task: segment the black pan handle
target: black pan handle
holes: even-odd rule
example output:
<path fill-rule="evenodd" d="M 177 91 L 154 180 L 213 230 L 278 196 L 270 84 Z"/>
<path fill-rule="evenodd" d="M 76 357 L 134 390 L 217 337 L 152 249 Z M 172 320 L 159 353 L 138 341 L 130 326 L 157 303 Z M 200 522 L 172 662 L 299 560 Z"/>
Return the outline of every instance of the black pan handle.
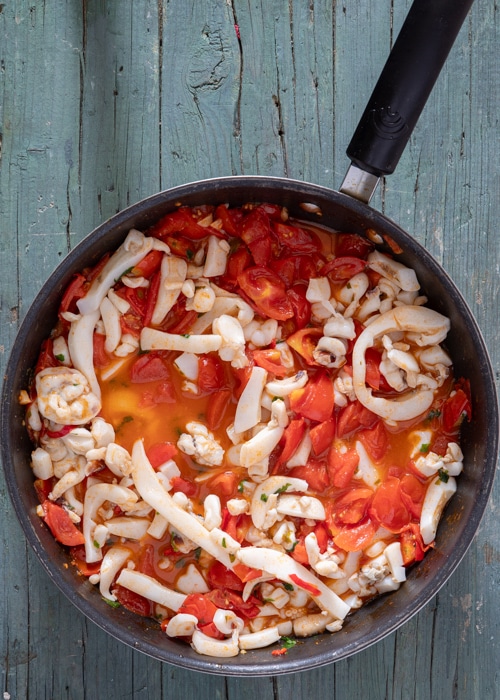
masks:
<path fill-rule="evenodd" d="M 474 0 L 414 0 L 414 1 L 346 152 L 353 164 L 362 170 L 377 177 L 390 174 L 394 171 L 466 16 Z"/>

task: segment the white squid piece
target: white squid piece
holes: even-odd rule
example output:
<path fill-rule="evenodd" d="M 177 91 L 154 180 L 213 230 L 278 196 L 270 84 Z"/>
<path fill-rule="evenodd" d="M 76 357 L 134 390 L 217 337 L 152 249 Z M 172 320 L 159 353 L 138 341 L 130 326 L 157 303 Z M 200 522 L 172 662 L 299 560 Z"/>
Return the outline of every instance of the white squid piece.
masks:
<path fill-rule="evenodd" d="M 373 396 L 372 391 L 366 384 L 366 363 L 365 356 L 366 350 L 374 345 L 377 338 L 396 331 L 402 331 L 413 335 L 415 342 L 422 346 L 431 345 L 441 342 L 446 336 L 450 326 L 450 320 L 432 309 L 418 306 L 401 306 L 393 309 L 379 316 L 362 332 L 355 344 L 353 352 L 353 387 L 359 401 L 370 410 L 386 420 L 393 421 L 402 421 L 418 417 L 430 408 L 434 397 L 434 390 L 425 388 L 417 389 L 395 399 L 389 399 Z"/>
<path fill-rule="evenodd" d="M 40 414 L 49 420 L 61 425 L 83 425 L 93 419 L 101 410 L 100 392 L 97 396 L 92 390 L 87 377 L 77 369 L 62 367 L 49 367 L 40 371 L 36 377 L 37 405 Z"/>
<path fill-rule="evenodd" d="M 151 320 L 152 325 L 159 325 L 178 299 L 183 284 L 186 278 L 187 270 L 187 262 L 181 258 L 165 255 L 162 260 L 160 272 L 160 282 L 157 300 L 153 312 Z"/>
<path fill-rule="evenodd" d="M 92 391 L 100 400 L 101 394 L 100 386 L 96 376 L 93 359 L 93 340 L 94 330 L 100 316 L 100 312 L 98 308 L 97 310 L 81 316 L 71 323 L 68 339 L 68 345 L 74 368 L 78 370 L 86 377 Z"/>

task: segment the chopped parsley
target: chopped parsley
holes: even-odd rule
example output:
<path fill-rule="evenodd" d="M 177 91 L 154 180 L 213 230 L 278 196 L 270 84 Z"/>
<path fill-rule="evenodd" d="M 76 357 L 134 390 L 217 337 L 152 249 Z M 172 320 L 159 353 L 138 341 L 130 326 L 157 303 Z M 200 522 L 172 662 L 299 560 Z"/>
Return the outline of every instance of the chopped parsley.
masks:
<path fill-rule="evenodd" d="M 133 421 L 134 420 L 133 416 L 129 416 L 131 415 L 127 416 L 124 416 L 122 420 L 118 426 L 117 425 L 116 432 L 117 432 L 122 428 L 128 423 Z"/>
<path fill-rule="evenodd" d="M 294 590 L 294 586 L 291 584 L 287 582 L 282 582 L 283 587 L 288 591 L 292 591 Z M 293 544 L 295 545 L 298 543 L 296 542 Z"/>
<path fill-rule="evenodd" d="M 55 357 L 58 361 L 63 362 L 65 361 L 65 355 L 61 353 L 57 355 L 55 355 Z"/>
<path fill-rule="evenodd" d="M 292 486 L 292 484 L 290 483 L 286 483 L 275 491 L 274 493 L 277 494 L 281 494 L 287 491 L 288 488 Z"/>
<path fill-rule="evenodd" d="M 237 489 L 239 493 L 244 493 L 245 487 L 245 479 L 244 479 L 239 482 Z"/>
<path fill-rule="evenodd" d="M 103 598 L 104 602 L 113 608 L 118 608 L 122 605 L 121 604 L 118 600 L 114 601 L 110 600 L 106 598 Z"/>
<path fill-rule="evenodd" d="M 429 413 L 426 419 L 428 421 L 430 421 L 441 416 L 441 411 L 438 409 L 432 409 Z"/>
<path fill-rule="evenodd" d="M 428 452 L 430 448 L 430 444 L 428 443 L 424 444 L 423 443 L 420 447 L 420 452 L 424 454 L 428 453 Z"/>
<path fill-rule="evenodd" d="M 262 493 L 260 497 L 260 500 L 264 502 L 267 502 L 268 500 L 268 495 L 264 493 Z"/>
<path fill-rule="evenodd" d="M 444 482 L 442 483 L 447 483 L 449 479 L 449 475 L 447 470 L 442 468 L 441 467 L 438 471 L 439 481 Z"/>

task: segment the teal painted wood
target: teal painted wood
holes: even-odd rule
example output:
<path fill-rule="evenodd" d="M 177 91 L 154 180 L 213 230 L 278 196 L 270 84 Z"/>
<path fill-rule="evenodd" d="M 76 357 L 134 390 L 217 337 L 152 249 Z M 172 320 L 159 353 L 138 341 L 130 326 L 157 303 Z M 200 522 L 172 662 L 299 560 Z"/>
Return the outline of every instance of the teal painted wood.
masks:
<path fill-rule="evenodd" d="M 283 175 L 338 188 L 348 164 L 343 153 L 411 0 L 339 2 L 324 0 L 175 0 L 129 3 L 20 0 L 0 5 L 0 101 L 2 149 L 0 163 L 1 364 L 3 369 L 16 329 L 36 291 L 68 250 L 104 218 L 158 189 L 206 177 L 241 173 Z M 329 698 L 493 700 L 500 697 L 498 588 L 500 583 L 500 541 L 497 522 L 500 497 L 498 482 L 475 541 L 455 575 L 429 605 L 399 631 L 368 650 L 336 664 L 297 675 L 238 679 L 196 674 L 152 660 L 110 638 L 76 612 L 53 585 L 23 540 L 0 476 L 0 585 L 3 591 L 1 638 L 2 690 L 14 699 L 161 698 L 170 699 Z M 473 309 L 490 348 L 495 371 L 499 373 L 499 239 L 500 146 L 498 117 L 500 102 L 499 25 L 494 0 L 477 0 L 395 174 L 382 185 L 373 203 L 418 238 L 452 275 Z"/>

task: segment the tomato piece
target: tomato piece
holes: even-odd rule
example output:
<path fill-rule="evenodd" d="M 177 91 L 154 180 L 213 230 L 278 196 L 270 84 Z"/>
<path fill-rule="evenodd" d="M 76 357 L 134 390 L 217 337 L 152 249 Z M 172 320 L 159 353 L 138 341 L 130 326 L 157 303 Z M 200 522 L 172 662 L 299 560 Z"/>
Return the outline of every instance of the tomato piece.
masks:
<path fill-rule="evenodd" d="M 330 447 L 335 436 L 336 426 L 335 416 L 328 419 L 320 423 L 319 423 L 310 429 L 310 435 L 313 453 L 317 456 Z"/>
<path fill-rule="evenodd" d="M 326 371 L 318 371 L 307 383 L 303 388 L 293 390 L 289 397 L 291 410 L 298 415 L 320 423 L 331 418 L 334 407 L 334 391 L 333 384 Z"/>
<path fill-rule="evenodd" d="M 234 539 L 241 543 L 243 542 L 252 523 L 251 517 L 247 514 L 233 515 L 230 514 L 227 508 L 223 508 L 221 528 L 223 530 Z"/>
<path fill-rule="evenodd" d="M 377 525 L 369 519 L 354 526 L 346 526 L 342 528 L 338 534 L 334 536 L 333 540 L 335 545 L 347 552 L 364 550 L 370 544 L 377 530 Z"/>
<path fill-rule="evenodd" d="M 253 350 L 252 353 L 252 357 L 256 365 L 281 378 L 285 376 L 289 372 L 281 363 L 281 355 L 280 351 L 274 348 L 267 349 Z"/>
<path fill-rule="evenodd" d="M 295 328 L 299 330 L 303 329 L 306 325 L 310 323 L 311 317 L 311 303 L 306 299 L 307 285 L 300 283 L 296 283 L 288 291 L 288 297 L 293 310 L 293 320 Z"/>
<path fill-rule="evenodd" d="M 328 454 L 328 470 L 331 483 L 338 488 L 346 488 L 353 477 L 359 462 L 359 455 L 354 447 L 345 452 L 341 452 L 332 444 Z"/>
<path fill-rule="evenodd" d="M 305 465 L 292 468 L 288 473 L 293 477 L 303 479 L 308 483 L 310 489 L 318 493 L 323 493 L 330 485 L 330 479 L 327 467 L 326 462 L 322 460 L 309 459 Z"/>
<path fill-rule="evenodd" d="M 226 471 L 218 474 L 209 480 L 210 492 L 215 493 L 224 497 L 228 498 L 237 494 L 237 489 L 239 478 L 235 472 L 230 471 Z"/>
<path fill-rule="evenodd" d="M 173 385 L 169 379 L 158 383 L 155 387 L 153 391 L 145 391 L 142 395 L 139 405 L 142 408 L 146 408 L 165 403 L 175 403 L 177 400 Z"/>
<path fill-rule="evenodd" d="M 53 341 L 51 337 L 43 341 L 35 369 L 35 376 L 41 371 L 49 367 L 55 367 L 60 365 L 60 363 L 55 357 L 53 353 Z"/>
<path fill-rule="evenodd" d="M 249 567 L 241 563 L 236 563 L 233 567 L 233 571 L 243 583 L 256 579 L 261 577 L 263 573 L 262 570 Z"/>
<path fill-rule="evenodd" d="M 361 404 L 357 399 L 341 409 L 338 415 L 337 426 L 337 436 L 342 438 L 362 428 L 369 428 L 374 426 L 377 421 L 379 421 L 379 417 Z"/>
<path fill-rule="evenodd" d="M 168 322 L 164 327 L 162 323 L 162 329 L 170 333 L 182 335 L 188 333 L 191 327 L 198 318 L 198 313 L 194 310 L 186 311 L 184 307 L 180 309 L 177 307 L 173 316 L 172 311 L 167 315 Z"/>
<path fill-rule="evenodd" d="M 231 236 L 239 236 L 239 229 L 242 218 L 242 213 L 240 209 L 230 208 L 224 204 L 216 206 L 215 214 L 215 218 L 221 220 L 224 231 Z"/>
<path fill-rule="evenodd" d="M 93 335 L 93 358 L 94 366 L 100 368 L 106 367 L 110 363 L 111 359 L 107 352 L 105 348 L 106 337 L 104 334 L 95 332 Z"/>
<path fill-rule="evenodd" d="M 302 328 L 286 338 L 287 344 L 294 350 L 311 366 L 318 366 L 313 356 L 318 341 L 323 335 L 322 329 L 316 328 Z"/>
<path fill-rule="evenodd" d="M 67 511 L 61 506 L 47 499 L 42 504 L 44 514 L 43 519 L 51 531 L 55 539 L 64 545 L 71 546 L 77 546 L 85 543 L 85 539 L 83 534 L 76 526 L 71 519 Z"/>
<path fill-rule="evenodd" d="M 421 511 L 427 488 L 426 483 L 422 483 L 418 477 L 412 474 L 405 474 L 400 479 L 400 486 L 401 498 L 406 507 L 413 517 L 420 520 Z"/>
<path fill-rule="evenodd" d="M 338 235 L 336 247 L 336 253 L 337 257 L 343 257 L 348 256 L 358 258 L 366 259 L 369 253 L 374 250 L 374 245 L 368 240 L 357 234 L 342 233 Z"/>
<path fill-rule="evenodd" d="M 224 635 L 218 631 L 213 622 L 214 616 L 218 609 L 216 605 L 208 598 L 207 594 L 195 593 L 187 595 L 185 600 L 179 608 L 178 612 L 194 615 L 198 620 L 198 626 L 206 635 L 219 639 L 223 639 Z"/>
<path fill-rule="evenodd" d="M 125 314 L 120 317 L 120 324 L 121 330 L 123 334 L 129 334 L 137 338 L 139 338 L 143 325 L 141 317 L 134 313 L 129 312 Z"/>
<path fill-rule="evenodd" d="M 80 273 L 76 273 L 72 278 L 65 290 L 59 306 L 59 318 L 61 314 L 69 311 L 72 312 L 79 312 L 76 306 L 76 302 L 83 297 L 87 293 L 89 285 L 84 275 Z"/>
<path fill-rule="evenodd" d="M 161 279 L 161 272 L 157 271 L 152 275 L 149 287 L 146 294 L 146 299 L 144 309 L 144 314 L 143 323 L 144 327 L 150 326 L 152 318 L 158 297 Z"/>
<path fill-rule="evenodd" d="M 146 452 L 148 459 L 154 469 L 157 469 L 165 463 L 172 459 L 178 454 L 178 448 L 171 442 L 161 442 L 154 444 L 147 449 Z"/>
<path fill-rule="evenodd" d="M 471 405 L 469 397 L 464 389 L 458 387 L 453 394 L 444 402 L 442 409 L 442 417 L 443 427 L 446 433 L 454 433 L 460 426 L 465 419 L 470 420 L 471 416 Z"/>
<path fill-rule="evenodd" d="M 75 427 L 74 425 L 63 425 L 59 430 L 55 431 L 49 430 L 47 427 L 46 434 L 49 438 L 58 438 L 63 437 L 71 432 Z"/>
<path fill-rule="evenodd" d="M 319 588 L 313 584 L 302 579 L 296 574 L 292 573 L 289 577 L 293 583 L 313 596 L 318 596 L 322 593 Z"/>
<path fill-rule="evenodd" d="M 309 560 L 303 537 L 301 537 L 295 545 L 293 549 L 290 553 L 293 559 L 298 562 L 304 565 L 309 565 Z"/>
<path fill-rule="evenodd" d="M 320 552 L 323 553 L 326 551 L 330 537 L 329 531 L 327 526 L 325 522 L 319 522 L 314 528 L 314 534 L 315 534 Z"/>
<path fill-rule="evenodd" d="M 70 548 L 70 551 L 72 562 L 77 568 L 80 574 L 87 577 L 100 573 L 101 561 L 90 563 L 86 563 L 85 545 L 78 545 Z"/>
<path fill-rule="evenodd" d="M 115 584 L 112 590 L 113 594 L 121 605 L 133 613 L 145 617 L 152 617 L 153 603 L 146 598 L 118 584 Z"/>
<path fill-rule="evenodd" d="M 154 564 L 155 556 L 155 550 L 152 544 L 147 544 L 142 547 L 140 553 L 139 558 L 137 564 L 137 571 L 149 576 L 154 577 L 156 573 Z"/>
<path fill-rule="evenodd" d="M 302 253 L 313 253 L 318 251 L 321 246 L 319 239 L 311 232 L 298 226 L 275 221 L 272 224 L 272 229 L 280 244 L 286 247 L 286 249 Z"/>
<path fill-rule="evenodd" d="M 233 590 L 227 589 L 215 589 L 204 595 L 218 608 L 223 609 L 228 609 L 233 611 L 241 617 L 250 619 L 257 617 L 260 613 L 259 601 L 251 595 L 245 602 L 239 593 Z"/>
<path fill-rule="evenodd" d="M 373 493 L 372 489 L 361 487 L 350 489 L 343 495 L 335 500 L 333 517 L 335 522 L 341 526 L 348 525 L 356 525 L 365 519 L 367 514 L 368 509 Z"/>
<path fill-rule="evenodd" d="M 364 271 L 366 267 L 366 262 L 360 258 L 348 256 L 341 257 L 338 257 L 330 261 L 321 269 L 320 274 L 323 276 L 327 276 L 334 282 L 344 282 L 350 279 L 357 274 Z"/>
<path fill-rule="evenodd" d="M 132 268 L 131 275 L 138 277 L 150 278 L 152 274 L 160 268 L 164 253 L 162 251 L 153 249 L 143 259 Z"/>
<path fill-rule="evenodd" d="M 246 246 L 240 245 L 234 252 L 230 254 L 227 263 L 225 277 L 235 284 L 240 274 L 247 268 L 252 266 L 253 264 L 252 256 Z"/>
<path fill-rule="evenodd" d="M 132 365 L 130 371 L 131 383 L 145 383 L 160 380 L 170 379 L 170 372 L 167 366 L 161 357 L 152 351 L 139 357 Z"/>
<path fill-rule="evenodd" d="M 299 257 L 295 256 L 286 255 L 288 256 L 281 257 L 273 261 L 273 270 L 285 283 L 289 288 L 295 282 L 298 276 Z"/>
<path fill-rule="evenodd" d="M 192 240 L 200 240 L 214 234 L 218 237 L 222 237 L 221 232 L 216 229 L 209 226 L 205 227 L 199 225 L 190 207 L 181 207 L 175 211 L 162 217 L 159 221 L 148 230 L 148 234 L 162 239 L 173 234 L 181 233 Z"/>
<path fill-rule="evenodd" d="M 220 562 L 217 561 L 212 564 L 207 573 L 207 582 L 211 588 L 224 588 L 240 592 L 242 592 L 245 584 L 243 582 L 232 570 L 228 569 Z"/>
<path fill-rule="evenodd" d="M 45 500 L 47 500 L 52 490 L 53 486 L 54 478 L 50 478 L 45 480 L 39 479 L 34 480 L 34 487 L 40 504 L 43 504 Z"/>
<path fill-rule="evenodd" d="M 416 523 L 410 523 L 403 528 L 400 534 L 400 541 L 403 560 L 403 564 L 407 566 L 415 562 L 420 561 L 424 558 L 426 551 L 433 546 L 431 545 L 425 545 L 422 538 L 419 525 Z"/>
<path fill-rule="evenodd" d="M 211 394 L 208 402 L 206 414 L 207 427 L 211 430 L 217 429 L 222 423 L 226 414 L 227 409 L 232 400 L 232 393 L 230 389 L 221 389 L 218 391 Z"/>
<path fill-rule="evenodd" d="M 402 498 L 400 484 L 400 479 L 394 476 L 389 476 L 376 490 L 369 508 L 369 512 L 370 518 L 393 533 L 398 533 L 410 522 L 411 516 Z"/>
<path fill-rule="evenodd" d="M 389 447 L 389 436 L 382 421 L 380 419 L 373 427 L 359 431 L 357 438 L 358 437 L 373 460 L 377 462 L 381 460 L 385 455 Z"/>
<path fill-rule="evenodd" d="M 283 436 L 280 442 L 280 446 L 282 446 L 282 450 L 277 460 L 277 465 L 285 464 L 295 452 L 303 439 L 306 429 L 306 424 L 304 418 L 297 419 L 292 419 L 284 431 Z"/>
<path fill-rule="evenodd" d="M 221 389 L 225 383 L 224 367 L 221 360 L 215 355 L 205 355 L 199 355 L 198 362 L 198 386 L 202 394 L 211 394 Z"/>
<path fill-rule="evenodd" d="M 180 476 L 174 476 L 170 481 L 171 485 L 174 492 L 180 492 L 184 493 L 187 497 L 193 497 L 197 494 L 198 490 L 198 485 Z"/>
<path fill-rule="evenodd" d="M 251 254 L 256 265 L 261 266 L 267 266 L 271 260 L 272 254 L 272 233 L 269 218 L 261 209 L 257 208 L 251 211 L 243 220 L 241 226 L 241 238 L 246 244 Z"/>
<path fill-rule="evenodd" d="M 162 237 L 162 239 L 169 247 L 172 254 L 188 261 L 192 260 L 195 254 L 195 248 L 193 245 L 193 241 L 181 235 L 177 234 L 175 235 L 170 235 Z"/>
<path fill-rule="evenodd" d="M 284 282 L 273 271 L 261 266 L 254 266 L 244 270 L 238 277 L 238 283 L 242 292 L 252 301 L 260 315 L 277 320 L 284 320 L 293 317 L 293 309 L 289 300 Z"/>

